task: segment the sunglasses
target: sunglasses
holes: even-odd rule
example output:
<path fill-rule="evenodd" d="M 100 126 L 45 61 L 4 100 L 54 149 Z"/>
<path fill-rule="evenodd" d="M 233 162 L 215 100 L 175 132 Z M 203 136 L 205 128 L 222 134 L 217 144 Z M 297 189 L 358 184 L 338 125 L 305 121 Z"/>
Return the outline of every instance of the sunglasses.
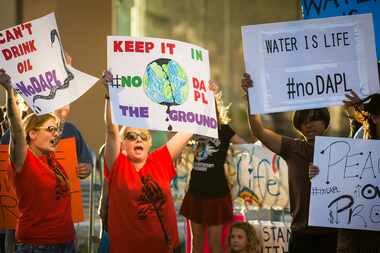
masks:
<path fill-rule="evenodd" d="M 139 136 L 143 141 L 147 141 L 149 139 L 149 135 L 145 133 L 141 132 L 140 133 L 136 132 L 134 132 L 130 131 L 132 132 L 127 132 L 125 135 L 125 139 L 127 139 L 129 141 L 134 141 L 138 139 Z"/>
<path fill-rule="evenodd" d="M 36 127 L 36 129 L 45 130 L 51 133 L 56 132 L 60 132 L 61 130 L 59 127 L 55 126 L 50 126 L 46 127 Z"/>

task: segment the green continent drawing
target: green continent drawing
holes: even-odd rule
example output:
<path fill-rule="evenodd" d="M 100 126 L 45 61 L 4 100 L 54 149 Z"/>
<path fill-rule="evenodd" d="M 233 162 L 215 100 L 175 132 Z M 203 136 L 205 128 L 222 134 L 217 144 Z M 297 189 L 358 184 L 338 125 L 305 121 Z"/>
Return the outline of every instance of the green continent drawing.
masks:
<path fill-rule="evenodd" d="M 173 60 L 164 58 L 160 58 L 153 61 L 147 65 L 143 79 L 143 86 L 145 94 L 154 102 L 159 104 L 168 106 L 177 105 L 183 104 L 186 100 L 188 96 L 189 90 L 188 81 L 186 73 L 182 67 L 178 63 Z"/>

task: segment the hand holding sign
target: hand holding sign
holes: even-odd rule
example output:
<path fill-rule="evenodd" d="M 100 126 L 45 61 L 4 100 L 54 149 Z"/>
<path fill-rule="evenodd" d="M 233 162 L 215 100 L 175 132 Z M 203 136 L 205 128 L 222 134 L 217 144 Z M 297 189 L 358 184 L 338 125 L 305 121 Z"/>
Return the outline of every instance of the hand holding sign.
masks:
<path fill-rule="evenodd" d="M 12 89 L 11 83 L 11 79 L 9 75 L 4 71 L 6 70 L 0 69 L 0 84 L 4 89 L 8 91 Z"/>

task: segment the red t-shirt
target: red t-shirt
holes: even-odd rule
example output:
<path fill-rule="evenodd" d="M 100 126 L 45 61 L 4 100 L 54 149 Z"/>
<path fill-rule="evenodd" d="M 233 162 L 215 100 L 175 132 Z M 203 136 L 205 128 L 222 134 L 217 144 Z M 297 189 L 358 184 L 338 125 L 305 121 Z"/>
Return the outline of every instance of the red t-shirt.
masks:
<path fill-rule="evenodd" d="M 28 149 L 25 161 L 21 173 L 15 173 L 11 170 L 10 175 L 13 181 L 19 202 L 18 206 L 20 214 L 16 227 L 16 239 L 18 242 L 41 245 L 63 243 L 74 240 L 74 228 L 71 213 L 71 205 L 70 192 L 68 187 L 58 187 L 63 186 L 57 183 L 56 173 L 49 167 L 46 157 L 37 157 Z M 66 175 L 62 167 L 55 161 L 58 167 L 60 166 L 61 171 Z"/>
<path fill-rule="evenodd" d="M 175 171 L 172 160 L 166 145 L 148 154 L 147 161 L 138 173 L 134 166 L 124 154 L 120 153 L 113 165 L 111 172 L 109 174 L 109 196 L 108 227 L 110 239 L 110 253 L 147 253 L 158 252 L 163 253 L 168 252 L 169 248 L 165 240 L 165 236 L 160 222 L 160 218 L 165 230 L 171 239 L 171 245 L 176 248 L 179 244 L 175 209 L 170 189 L 170 181 L 175 175 Z"/>

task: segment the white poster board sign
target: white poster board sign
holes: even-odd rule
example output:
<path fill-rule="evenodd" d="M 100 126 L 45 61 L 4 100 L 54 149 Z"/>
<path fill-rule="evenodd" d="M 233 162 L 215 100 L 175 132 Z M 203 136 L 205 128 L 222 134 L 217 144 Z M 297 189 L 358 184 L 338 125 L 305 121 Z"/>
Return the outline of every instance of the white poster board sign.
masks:
<path fill-rule="evenodd" d="M 249 98 L 251 113 L 267 113 L 324 107 L 336 105 L 341 105 L 344 94 L 351 90 L 355 91 L 362 97 L 380 91 L 378 75 L 373 25 L 371 14 L 358 15 L 297 21 L 247 26 L 242 27 L 243 47 L 246 72 L 250 74 L 254 85 L 249 91 Z"/>
<path fill-rule="evenodd" d="M 154 38 L 141 38 L 122 36 L 108 36 L 107 41 L 107 53 L 108 69 L 113 73 L 113 81 L 110 87 L 110 94 L 112 105 L 112 118 L 114 122 L 120 125 L 157 130 L 190 132 L 211 137 L 217 138 L 217 122 L 214 99 L 212 92 L 208 90 L 208 85 L 210 74 L 208 51 L 195 45 L 173 40 Z"/>
<path fill-rule="evenodd" d="M 261 221 L 253 220 L 249 221 L 254 227 L 262 246 L 262 253 L 283 253 L 288 252 L 289 241 L 290 237 L 290 223 L 279 222 Z"/>
<path fill-rule="evenodd" d="M 380 231 L 380 140 L 367 140 L 344 138 L 317 137 L 315 143 L 314 160 L 314 164 L 318 166 L 320 171 L 312 180 L 309 217 L 309 225 L 327 227 L 342 228 Z"/>
<path fill-rule="evenodd" d="M 289 207 L 288 170 L 286 162 L 279 156 L 260 144 L 243 144 L 241 145 L 233 145 L 232 165 L 236 171 L 236 183 L 232 191 L 238 197 L 244 201 L 246 206 L 250 206 L 251 205 L 255 207 L 281 209 Z"/>
<path fill-rule="evenodd" d="M 43 114 L 51 112 L 77 99 L 96 83 L 97 79 L 73 68 L 65 63 L 64 53 L 55 18 L 54 12 L 43 17 L 0 31 L 0 66 L 12 77 L 12 85 L 16 91 L 22 96 L 34 112 L 38 114 Z"/>

